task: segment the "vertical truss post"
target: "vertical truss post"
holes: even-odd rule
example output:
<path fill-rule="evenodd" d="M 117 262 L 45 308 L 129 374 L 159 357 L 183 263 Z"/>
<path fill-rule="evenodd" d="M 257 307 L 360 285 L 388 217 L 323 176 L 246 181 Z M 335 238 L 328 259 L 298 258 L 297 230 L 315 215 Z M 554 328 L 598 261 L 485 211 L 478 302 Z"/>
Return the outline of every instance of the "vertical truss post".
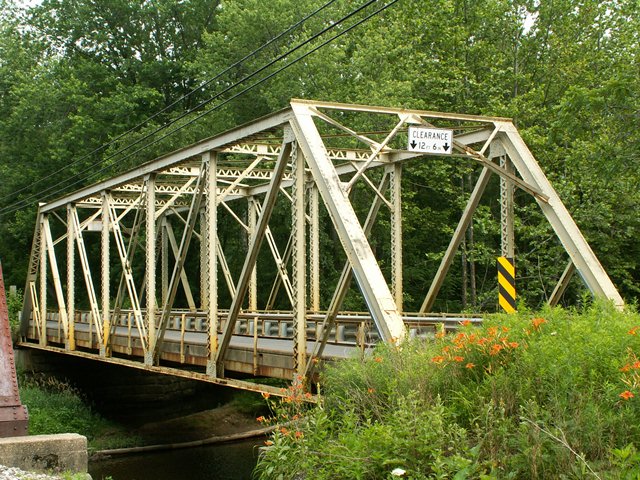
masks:
<path fill-rule="evenodd" d="M 232 336 L 236 321 L 249 286 L 250 275 L 255 265 L 257 258 L 278 194 L 282 179 L 292 147 L 293 135 L 289 129 L 285 128 L 283 144 L 276 162 L 257 225 L 255 234 L 251 241 L 236 288 L 236 292 L 229 309 L 228 318 L 224 328 L 215 359 L 216 376 L 222 376 L 224 371 L 224 357 Z"/>
<path fill-rule="evenodd" d="M 309 107 L 303 104 L 291 102 L 294 117 L 291 123 L 296 131 L 296 136 L 335 227 L 366 303 L 383 341 L 393 343 L 402 341 L 406 332 L 401 316 L 355 212 L 336 170 L 328 156 L 327 151 L 316 127 Z"/>
<path fill-rule="evenodd" d="M 320 309 L 320 243 L 319 239 L 320 235 L 319 224 L 319 196 L 317 187 L 313 185 L 309 188 L 310 200 L 309 206 L 310 214 L 309 242 L 310 260 L 310 284 L 311 310 L 317 313 Z"/>
<path fill-rule="evenodd" d="M 459 222 L 449 244 L 423 303 L 420 309 L 420 313 L 425 313 L 431 311 L 436 298 L 452 263 L 456 252 L 460 244 L 464 238 L 468 227 L 470 223 L 491 175 L 489 168 L 484 167 L 478 179 Z"/>
<path fill-rule="evenodd" d="M 247 213 L 248 217 L 247 242 L 248 248 L 250 248 L 251 240 L 255 235 L 257 220 L 257 209 L 256 200 L 253 196 L 248 198 Z M 249 311 L 257 311 L 257 266 L 254 266 L 251 272 L 249 288 L 249 302 L 248 307 Z"/>
<path fill-rule="evenodd" d="M 304 193 L 305 189 L 305 164 L 304 157 L 294 144 L 292 150 L 292 172 L 293 176 L 292 203 L 293 253 L 292 257 L 293 317 L 293 329 L 294 343 L 293 347 L 294 361 L 294 368 L 296 372 L 298 381 L 302 379 L 306 366 L 306 252 L 305 240 L 306 232 L 305 203 Z"/>
<path fill-rule="evenodd" d="M 206 205 L 205 208 L 200 214 L 200 308 L 204 311 L 208 310 L 208 304 L 209 296 L 208 291 L 209 287 L 208 278 L 208 262 L 209 248 L 207 230 L 208 232 L 207 224 Z M 205 174 L 205 181 L 208 181 L 208 174 Z M 207 188 L 205 184 L 205 190 Z"/>
<path fill-rule="evenodd" d="M 46 346 L 47 342 L 47 260 L 47 253 L 46 242 L 44 233 L 45 229 L 44 224 L 48 214 L 42 214 L 39 227 L 40 231 L 40 240 L 41 244 L 40 249 L 40 267 L 39 271 L 40 275 L 39 294 L 40 298 L 39 302 L 40 310 L 39 343 L 42 346 Z"/>
<path fill-rule="evenodd" d="M 149 348 L 145 355 L 145 364 L 152 365 L 154 360 L 153 353 L 153 347 L 156 343 L 156 261 L 156 234 L 155 211 L 155 186 L 156 182 L 155 174 L 150 174 L 146 180 L 146 302 L 147 324 L 148 326 Z"/>
<path fill-rule="evenodd" d="M 402 233 L 402 215 L 401 192 L 401 186 L 402 164 L 398 162 L 387 167 L 391 174 L 390 187 L 391 213 L 390 221 L 391 225 L 391 267 L 392 293 L 399 312 L 403 310 L 403 259 L 402 252 L 403 248 Z"/>
<path fill-rule="evenodd" d="M 161 221 L 161 278 L 162 300 L 162 304 L 166 303 L 168 288 L 169 276 L 168 278 L 169 264 L 169 249 L 168 230 L 170 227 L 169 222 L 165 214 L 163 215 Z"/>
<path fill-rule="evenodd" d="M 500 180 L 500 195 L 501 217 L 501 256 L 509 258 L 515 258 L 514 213 L 514 184 L 501 175 Z M 505 154 L 500 157 L 500 166 L 513 175 L 514 171 L 513 164 Z"/>
<path fill-rule="evenodd" d="M 102 196 L 101 231 L 101 277 L 102 323 L 102 342 L 100 346 L 100 356 L 107 356 L 106 346 L 107 346 L 110 333 L 110 247 L 109 243 L 110 237 L 109 233 L 110 229 L 110 219 L 107 192 L 103 191 Z"/>
<path fill-rule="evenodd" d="M 71 204 L 67 204 L 67 236 L 66 240 L 67 254 L 67 296 L 68 318 L 68 330 L 66 346 L 67 350 L 75 350 L 76 347 L 75 342 L 75 260 L 74 237 L 75 237 L 73 216 L 72 211 Z"/>
<path fill-rule="evenodd" d="M 206 266 L 207 300 L 207 315 L 209 332 L 208 343 L 207 375 L 216 376 L 215 355 L 218 348 L 218 293 L 217 270 L 217 254 L 219 247 L 217 232 L 217 157 L 215 152 L 206 152 L 204 159 L 207 173 L 205 179 L 206 183 L 204 189 L 206 193 L 205 204 L 206 229 L 203 233 L 203 241 L 206 236 L 207 250 Z"/>

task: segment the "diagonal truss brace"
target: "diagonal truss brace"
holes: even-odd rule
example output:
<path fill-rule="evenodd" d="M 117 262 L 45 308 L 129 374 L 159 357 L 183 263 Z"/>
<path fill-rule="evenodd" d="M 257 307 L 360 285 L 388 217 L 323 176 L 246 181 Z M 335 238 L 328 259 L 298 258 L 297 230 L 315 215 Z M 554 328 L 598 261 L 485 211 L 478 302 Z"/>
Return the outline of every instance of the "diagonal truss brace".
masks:
<path fill-rule="evenodd" d="M 146 340 L 147 336 L 139 300 L 133 276 L 131 262 L 131 253 L 127 248 L 125 240 L 122 233 L 111 195 L 106 194 L 103 201 L 106 202 L 109 213 L 109 221 L 116 245 L 122 268 L 123 278 L 128 292 L 135 323 L 140 335 L 142 343 L 143 351 L 146 352 L 148 347 Z M 132 245 L 128 247 L 131 249 Z"/>
<path fill-rule="evenodd" d="M 228 316 L 216 354 L 214 363 L 215 371 L 209 372 L 214 376 L 222 376 L 224 372 L 224 357 L 228 348 L 236 321 L 249 286 L 251 274 L 254 268 L 261 245 L 279 192 L 279 188 L 292 148 L 292 134 L 285 131 L 285 138 L 271 178 L 269 189 L 264 200 L 261 213 L 256 226 L 255 232 L 250 244 L 236 288 L 236 293 L 230 306 Z"/>
<path fill-rule="evenodd" d="M 590 291 L 596 296 L 611 299 L 618 308 L 622 308 L 624 304 L 622 298 L 559 197 L 512 123 L 503 122 L 501 133 L 498 137 L 517 170 L 526 182 L 533 185 L 548 197 L 548 201 L 542 201 L 536 196 L 536 200 Z"/>
<path fill-rule="evenodd" d="M 389 343 L 401 341 L 405 335 L 405 328 L 396 304 L 347 195 L 334 166 L 328 157 L 326 149 L 313 120 L 312 112 L 302 103 L 292 102 L 294 117 L 291 122 L 316 184 L 333 222 L 370 312 L 383 340 Z"/>

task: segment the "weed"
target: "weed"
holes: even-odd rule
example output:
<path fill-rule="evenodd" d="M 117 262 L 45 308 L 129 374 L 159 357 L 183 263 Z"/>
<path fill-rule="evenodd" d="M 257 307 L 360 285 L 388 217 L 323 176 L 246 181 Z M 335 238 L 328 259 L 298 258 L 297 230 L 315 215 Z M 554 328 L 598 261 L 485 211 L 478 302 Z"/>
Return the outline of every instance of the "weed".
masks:
<path fill-rule="evenodd" d="M 405 478 L 636 478 L 639 462 L 634 445 L 640 445 L 640 334 L 640 317 L 634 312 L 619 313 L 611 305 L 594 302 L 581 313 L 557 309 L 493 316 L 479 328 L 462 324 L 455 334 L 437 335 L 437 339 L 408 341 L 399 348 L 380 344 L 371 355 L 341 362 L 327 368 L 322 379 L 324 393 L 318 406 L 306 412 L 297 424 L 275 432 L 261 458 L 255 473 L 258 478 L 389 478 L 392 471 L 404 471 Z"/>

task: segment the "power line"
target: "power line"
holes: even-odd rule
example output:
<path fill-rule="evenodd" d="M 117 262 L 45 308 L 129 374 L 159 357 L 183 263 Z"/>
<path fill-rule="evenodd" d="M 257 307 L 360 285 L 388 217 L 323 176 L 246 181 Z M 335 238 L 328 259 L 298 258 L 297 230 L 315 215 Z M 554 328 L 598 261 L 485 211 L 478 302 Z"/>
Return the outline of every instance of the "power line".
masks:
<path fill-rule="evenodd" d="M 306 40 L 268 63 L 262 67 L 229 86 L 222 91 L 188 111 L 180 115 L 137 140 L 107 157 L 100 160 L 91 165 L 82 171 L 47 188 L 40 192 L 31 195 L 20 201 L 16 204 L 0 209 L 0 215 L 10 213 L 29 204 L 33 200 L 39 197 L 43 199 L 64 191 L 67 188 L 78 184 L 89 178 L 105 171 L 112 166 L 105 167 L 84 177 L 82 175 L 93 170 L 94 168 L 107 161 L 126 151 L 162 130 L 170 126 L 191 113 L 208 104 L 247 80 L 252 78 L 279 61 L 299 49 L 358 13 L 379 0 L 368 0 L 367 2 Z M 136 150 L 134 154 L 151 145 L 157 143 L 157 141 L 148 144 L 140 149 Z M 57 188 L 73 180 L 75 177 L 80 179 L 60 188 Z M 133 155 L 128 155 L 119 160 L 124 160 L 129 158 Z M 159 139 L 165 139 L 167 134 Z"/>
<path fill-rule="evenodd" d="M 1 201 L 18 194 L 60 173 L 60 171 L 65 170 L 94 155 L 114 144 L 118 141 L 149 123 L 151 121 L 172 108 L 192 95 L 201 90 L 220 78 L 231 70 L 237 67 L 292 31 L 329 6 L 338 0 L 330 0 L 285 30 L 245 56 L 202 84 L 187 93 L 159 111 L 150 116 L 140 123 L 90 152 L 64 166 L 59 170 L 42 177 L 31 184 L 14 191 L 0 198 Z"/>
<path fill-rule="evenodd" d="M 192 124 L 212 112 L 216 110 L 261 84 L 315 52 L 329 43 L 344 35 L 397 2 L 399 0 L 392 0 L 344 30 L 266 76 L 256 82 L 213 107 L 203 112 L 194 118 L 134 151 L 119 160 L 123 161 L 154 144 Z M 327 31 L 333 28 L 360 11 L 378 0 L 371 0 L 365 4 L 317 34 L 289 51 L 255 72 L 232 85 L 219 94 L 205 101 L 187 113 L 191 113 L 212 101 L 236 86 L 259 73 L 281 59 L 289 55 Z M 56 190 L 53 194 L 62 192 L 66 188 L 76 185 L 92 177 L 111 169 L 114 165 L 107 165 L 101 169 L 93 172 L 89 175 L 79 179 L 63 188 Z M 0 211 L 0 216 L 8 214 L 19 209 L 21 205 L 14 205 Z M 164 129 L 187 115 L 181 115 L 178 119 L 164 126 Z M 47 191 L 60 185 L 67 181 L 63 181 L 51 187 Z M 125 148 L 130 148 L 140 142 L 135 142 Z M 103 162 L 97 162 L 95 166 Z"/>

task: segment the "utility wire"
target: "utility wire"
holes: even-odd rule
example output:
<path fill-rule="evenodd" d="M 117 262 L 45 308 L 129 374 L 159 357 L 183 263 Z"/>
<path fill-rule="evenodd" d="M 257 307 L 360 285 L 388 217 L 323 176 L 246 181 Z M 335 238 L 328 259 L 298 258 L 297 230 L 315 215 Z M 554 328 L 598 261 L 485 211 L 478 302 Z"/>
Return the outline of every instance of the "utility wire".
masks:
<path fill-rule="evenodd" d="M 222 91 L 188 111 L 182 114 L 130 144 L 107 157 L 95 163 L 78 173 L 68 178 L 48 187 L 42 191 L 27 197 L 16 204 L 0 209 L 0 216 L 14 211 L 27 205 L 34 199 L 38 197 L 43 198 L 52 196 L 65 190 L 65 189 L 78 184 L 94 176 L 107 170 L 110 166 L 101 169 L 92 173 L 56 190 L 56 188 L 93 170 L 94 168 L 124 152 L 180 120 L 191 113 L 208 104 L 247 80 L 252 78 L 271 66 L 330 30 L 336 27 L 348 19 L 379 0 L 368 0 L 367 2 L 306 40 L 250 74 L 226 88 Z M 134 154 L 151 145 L 158 143 L 155 141 L 149 143 L 141 149 L 136 150 Z M 128 155 L 121 159 L 121 161 L 129 158 L 133 155 Z M 168 136 L 166 134 L 157 141 L 164 139 Z"/>
<path fill-rule="evenodd" d="M 184 124 L 168 132 L 131 153 L 119 160 L 124 161 L 132 156 L 190 125 L 203 117 L 216 110 L 261 84 L 335 40 L 344 35 L 397 2 L 399 0 L 392 0 L 354 24 L 295 59 L 241 91 L 195 117 Z M 368 6 L 378 0 L 371 0 L 365 4 L 325 29 L 268 64 L 270 66 L 315 39 L 321 34 L 334 27 Z M 267 67 L 262 68 L 242 79 L 215 96 L 205 101 L 187 113 L 191 113 L 195 110 L 209 103 L 231 89 L 262 71 Z M 111 169 L 114 165 L 108 165 L 58 190 L 54 194 L 62 191 L 66 188 L 76 185 L 92 177 Z M 0 216 L 8 214 L 22 207 L 16 205 L 0 211 Z M 186 115 L 182 115 L 178 119 L 162 127 L 165 128 Z M 66 182 L 62 181 L 47 190 L 54 188 Z M 126 148 L 130 148 L 140 142 L 135 142 Z"/>
<path fill-rule="evenodd" d="M 254 56 L 287 34 L 291 32 L 329 6 L 338 0 L 330 0 L 285 30 L 245 56 L 202 84 L 187 93 L 159 111 L 155 113 L 138 124 L 113 139 L 81 157 L 65 165 L 59 170 L 42 177 L 31 184 L 14 191 L 0 198 L 1 201 L 18 194 L 60 173 L 60 171 L 65 170 L 107 148 L 131 133 L 136 131 L 167 111 L 171 109 L 197 92 L 205 88 L 231 70 L 239 66 L 247 60 Z"/>
<path fill-rule="evenodd" d="M 311 50 L 291 61 L 270 74 L 211 108 L 201 113 L 186 123 L 177 127 L 146 145 L 132 152 L 120 160 L 125 160 L 143 150 L 149 146 L 159 142 L 165 138 L 197 121 L 203 117 L 216 110 L 268 80 L 294 64 L 300 61 L 331 42 L 345 34 L 400 0 L 392 0 L 387 4 L 380 8 L 361 20 L 317 46 Z M 111 168 L 111 164 L 96 172 L 93 172 L 88 178 L 99 174 Z M 83 179 L 75 182 L 73 185 L 81 182 Z"/>

